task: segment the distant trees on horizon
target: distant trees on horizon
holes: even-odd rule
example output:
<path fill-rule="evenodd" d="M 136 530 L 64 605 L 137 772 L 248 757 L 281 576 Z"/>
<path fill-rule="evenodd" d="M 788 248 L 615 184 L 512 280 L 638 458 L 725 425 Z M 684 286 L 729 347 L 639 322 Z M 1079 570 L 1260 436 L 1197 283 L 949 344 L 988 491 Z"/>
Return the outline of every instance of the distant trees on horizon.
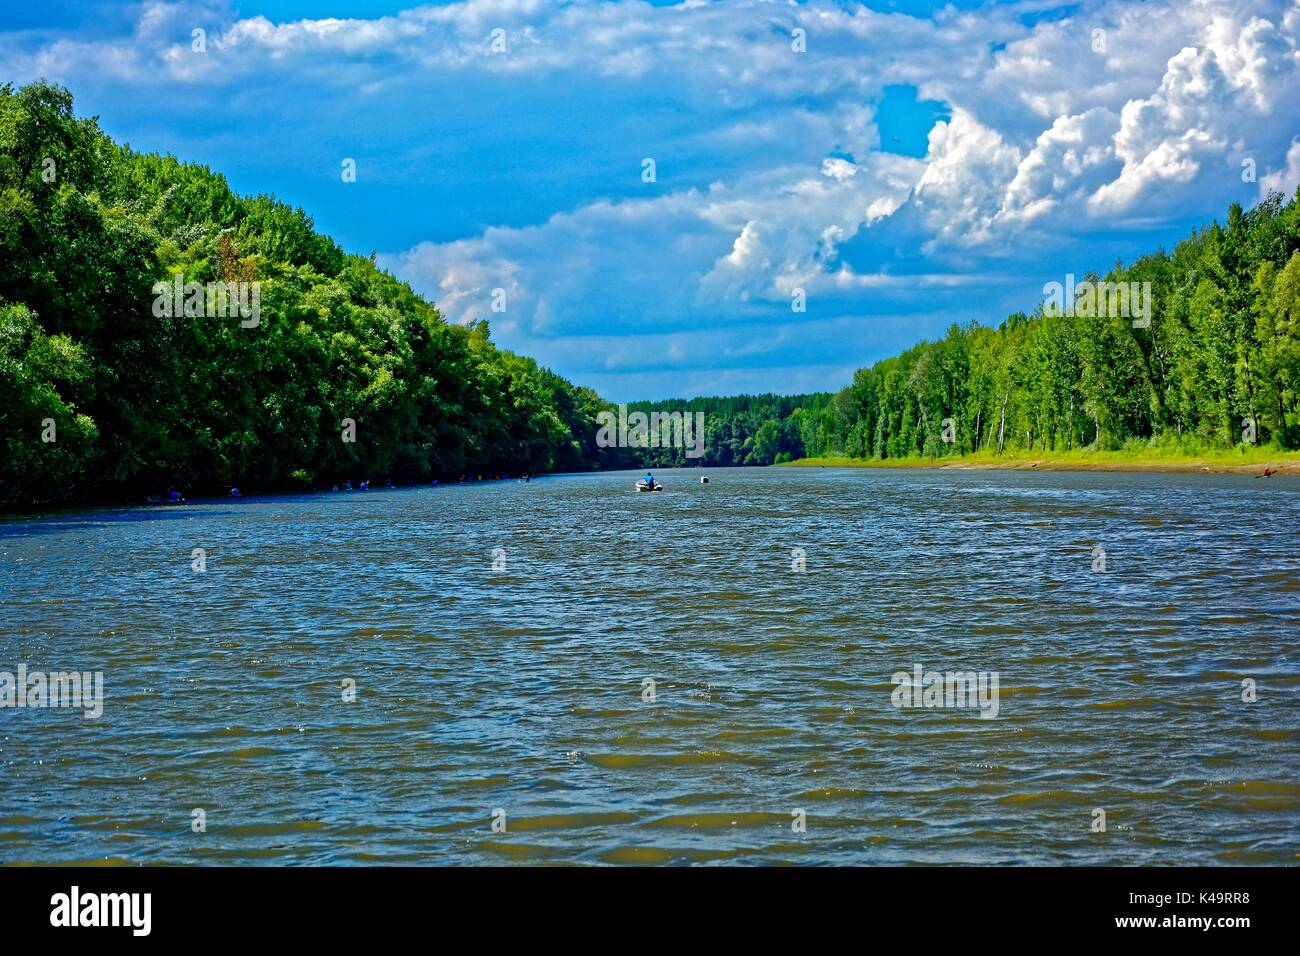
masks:
<path fill-rule="evenodd" d="M 978 451 L 1114 449 L 1154 443 L 1185 454 L 1243 443 L 1268 444 L 1284 449 L 1300 448 L 1300 193 L 1289 201 L 1275 193 L 1250 210 L 1231 205 L 1226 223 L 1215 223 L 1177 244 L 1172 253 L 1157 252 L 1088 282 L 1151 284 L 1150 320 L 1137 322 L 1100 295 L 1093 310 L 1037 309 L 1032 316 L 1017 312 L 994 327 L 972 322 L 856 372 L 851 384 L 836 393 L 784 398 L 765 396 L 655 403 L 655 407 L 707 410 L 704 464 L 768 464 L 792 458 L 838 456 L 872 459 L 957 455 Z M 658 449 L 646 458 L 662 465 L 674 457 Z"/>
<path fill-rule="evenodd" d="M 710 466 L 769 464 L 806 456 L 897 458 L 1012 448 L 1061 449 L 1155 442 L 1186 449 L 1240 443 L 1249 420 L 1255 441 L 1295 449 L 1300 437 L 1300 205 L 1276 195 L 1189 237 L 1175 247 L 1111 271 L 1106 281 L 1151 283 L 1153 321 L 1144 329 L 1116 315 L 1015 314 L 994 327 L 971 323 L 859 371 L 840 392 L 794 396 L 750 395 L 628 404 L 630 409 L 705 413 L 704 455 L 688 460 L 683 448 L 601 448 L 596 415 L 612 407 L 595 393 L 492 343 L 486 323 L 452 325 L 409 286 L 315 231 L 310 216 L 269 196 L 241 197 L 208 168 L 118 146 L 90 119 L 75 118 L 69 91 L 40 83 L 0 91 L 0 505 L 152 492 L 169 485 L 191 489 L 322 487 L 350 477 L 419 481 L 468 475 L 696 464 Z M 256 320 L 212 309 L 209 289 L 247 289 L 255 283 Z M 154 287 L 168 289 L 168 308 L 156 308 Z"/>

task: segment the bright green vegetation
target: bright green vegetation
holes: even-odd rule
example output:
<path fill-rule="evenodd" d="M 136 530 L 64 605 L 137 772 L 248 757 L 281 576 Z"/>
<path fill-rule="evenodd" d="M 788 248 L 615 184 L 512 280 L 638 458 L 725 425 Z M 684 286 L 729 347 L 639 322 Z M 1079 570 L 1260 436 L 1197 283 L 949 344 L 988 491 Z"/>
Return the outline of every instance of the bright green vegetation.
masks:
<path fill-rule="evenodd" d="M 1274 451 L 1300 448 L 1300 201 L 1274 195 L 1248 212 L 1232 205 L 1225 225 L 1217 223 L 1179 243 L 1171 254 L 1159 252 L 1113 270 L 1103 281 L 1151 283 L 1153 306 L 1147 329 L 1103 309 L 1094 317 L 1043 312 L 1013 315 L 997 326 L 952 326 L 942 340 L 924 343 L 856 372 L 852 384 L 832 396 L 811 396 L 800 409 L 767 418 L 752 429 L 748 460 L 761 464 L 804 458 L 844 458 L 886 461 L 982 455 L 1037 457 L 1109 452 L 1115 462 L 1136 456 L 1172 460 L 1218 454 L 1250 444 L 1273 446 Z M 951 441 L 945 441 L 945 419 L 949 419 Z"/>
<path fill-rule="evenodd" d="M 41 84 L 0 91 L 0 502 L 46 501 L 91 494 L 155 491 L 171 483 L 194 492 L 225 487 L 308 487 L 351 477 L 405 479 L 591 468 L 597 461 L 595 413 L 604 406 L 592 390 L 575 387 L 532 361 L 494 347 L 485 324 L 465 328 L 444 322 L 434 307 L 365 258 L 347 254 L 314 230 L 310 217 L 267 196 L 238 197 L 221 176 L 201 167 L 115 145 L 91 119 L 75 119 L 69 92 Z M 260 324 L 246 329 L 238 318 L 155 316 L 153 284 L 180 274 L 186 282 L 258 282 L 260 289 Z M 342 441 L 343 419 L 356 422 L 356 442 Z"/>
<path fill-rule="evenodd" d="M 829 392 L 808 395 L 781 396 L 770 394 L 627 403 L 628 412 L 680 412 L 688 414 L 704 413 L 704 455 L 687 459 L 684 448 L 607 449 L 602 467 L 659 467 L 697 465 L 716 467 L 771 464 L 788 461 L 802 453 L 801 425 L 825 407 L 834 398 Z"/>
<path fill-rule="evenodd" d="M 407 480 L 614 467 L 771 464 L 806 458 L 913 462 L 950 456 L 1055 457 L 1099 453 L 1176 458 L 1236 453 L 1249 417 L 1259 444 L 1278 449 L 1300 448 L 1300 202 L 1273 196 L 1248 212 L 1234 205 L 1226 219 L 1164 251 L 1111 271 L 1107 281 L 1151 283 L 1154 307 L 1147 329 L 1117 315 L 1015 314 L 994 328 L 973 323 L 856 372 L 851 385 L 834 394 L 745 396 L 635 403 L 630 410 L 705 413 L 704 455 L 687 459 L 684 449 L 597 448 L 597 413 L 611 406 L 595 394 L 491 343 L 486 323 L 451 325 L 410 287 L 316 232 L 309 216 L 268 196 L 241 197 L 210 169 L 114 144 L 91 119 L 75 118 L 69 92 L 36 83 L 21 89 L 0 85 L 0 505 L 178 488 L 209 493 L 228 486 L 308 489 L 350 478 Z M 157 308 L 155 282 L 254 284 L 261 294 L 259 322 Z M 355 422 L 355 441 L 343 440 L 347 421 Z"/>
<path fill-rule="evenodd" d="M 994 447 L 966 454 L 935 457 L 914 456 L 884 459 L 839 457 L 807 457 L 784 463 L 791 467 L 930 467 L 947 464 L 974 467 L 996 467 L 1011 468 L 1030 465 L 1085 470 L 1123 470 L 1127 469 L 1174 470 L 1194 470 L 1199 466 L 1214 468 L 1275 465 L 1285 462 L 1300 462 L 1300 451 L 1280 449 L 1276 446 L 1236 446 L 1196 452 L 1140 443 L 1132 443 L 1122 449 L 1102 450 L 1091 448 L 1034 452 L 1021 448 L 1006 448 L 1000 455 Z"/>

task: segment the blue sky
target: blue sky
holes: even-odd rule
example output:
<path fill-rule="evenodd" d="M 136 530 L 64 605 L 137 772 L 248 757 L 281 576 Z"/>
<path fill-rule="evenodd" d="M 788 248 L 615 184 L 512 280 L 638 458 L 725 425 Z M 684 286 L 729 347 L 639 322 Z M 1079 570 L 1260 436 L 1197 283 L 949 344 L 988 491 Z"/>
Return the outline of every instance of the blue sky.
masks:
<path fill-rule="evenodd" d="M 52 2 L 6 10 L 0 32 L 0 79 L 60 81 L 120 141 L 212 165 L 244 193 L 268 191 L 305 209 L 348 250 L 369 254 L 436 302 L 452 322 L 488 318 L 496 340 L 615 400 L 841 387 L 859 367 L 969 319 L 992 323 L 1043 300 L 1042 286 L 1168 245 L 1238 201 L 1250 206 L 1271 187 L 1292 193 L 1300 176 L 1300 6 L 1280 0 L 1056 3 L 786 2 L 739 0 L 682 3 L 486 0 L 434 4 L 278 0 L 93 3 Z M 357 182 L 341 179 L 342 159 L 356 159 Z M 491 312 L 492 289 L 505 289 L 505 313 Z M 192 30 L 205 30 L 205 50 L 192 50 Z M 654 159 L 655 181 L 643 181 L 643 160 Z M 791 309 L 801 289 L 807 310 Z"/>

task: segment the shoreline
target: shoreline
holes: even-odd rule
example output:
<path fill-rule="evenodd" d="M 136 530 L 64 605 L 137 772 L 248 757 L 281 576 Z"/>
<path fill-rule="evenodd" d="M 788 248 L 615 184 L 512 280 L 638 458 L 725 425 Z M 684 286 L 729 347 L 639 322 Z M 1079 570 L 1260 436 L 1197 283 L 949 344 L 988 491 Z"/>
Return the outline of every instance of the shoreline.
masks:
<path fill-rule="evenodd" d="M 1120 452 L 1065 453 L 1031 456 L 1015 454 L 999 456 L 981 454 L 943 458 L 860 459 L 844 457 L 806 458 L 764 466 L 722 466 L 674 465 L 660 470 L 685 470 L 707 472 L 712 467 L 982 470 L 1232 474 L 1259 478 L 1267 465 L 1276 476 L 1300 476 L 1300 451 L 1271 450 L 1267 453 L 1220 453 L 1186 458 L 1146 457 Z M 195 493 L 179 504 L 143 501 L 134 494 L 83 497 L 50 502 L 0 503 L 0 518 L 19 518 L 58 512 L 75 512 L 93 509 L 175 508 L 190 503 L 231 503 L 249 499 L 345 494 L 342 489 L 287 487 L 252 488 L 236 499 L 219 493 Z M 545 472 L 532 475 L 533 481 L 556 477 L 640 472 L 639 468 L 567 472 Z M 438 488 L 517 482 L 522 478 L 509 478 L 439 482 Z M 419 490 L 430 486 L 424 483 L 370 488 L 368 492 Z"/>
<path fill-rule="evenodd" d="M 980 454 L 942 458 L 869 459 L 844 458 L 808 458 L 782 463 L 772 467 L 908 468 L 967 470 L 1188 473 L 1233 474 L 1260 477 L 1267 466 L 1276 475 L 1300 476 L 1300 451 L 1273 451 L 1268 453 L 1235 454 L 1230 452 L 1184 457 L 1153 456 L 1149 458 L 1120 452 L 1017 454 L 998 456 Z"/>

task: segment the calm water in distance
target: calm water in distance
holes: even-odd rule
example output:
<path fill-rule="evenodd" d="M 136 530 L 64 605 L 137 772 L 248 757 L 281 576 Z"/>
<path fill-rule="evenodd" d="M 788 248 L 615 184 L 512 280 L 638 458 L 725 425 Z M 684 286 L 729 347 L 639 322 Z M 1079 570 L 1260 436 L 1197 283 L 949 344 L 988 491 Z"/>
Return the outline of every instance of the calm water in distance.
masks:
<path fill-rule="evenodd" d="M 1300 480 L 1235 476 L 887 470 L 714 469 L 703 487 L 696 471 L 659 471 L 665 493 L 635 494 L 633 473 L 77 512 L 0 519 L 0 669 L 104 671 L 104 715 L 92 721 L 71 710 L 0 709 L 0 862 L 251 863 L 819 863 L 1295 864 L 1300 858 Z M 999 672 L 999 714 L 990 720 L 967 708 L 894 708 L 891 675 L 914 667 Z M 207 573 L 191 570 L 192 549 L 206 549 Z M 191 832 L 193 809 L 206 811 L 207 833 Z M 1092 548 L 1105 548 L 1107 571 L 1094 573 Z M 1243 679 L 1256 681 L 1258 701 L 1242 702 Z M 1092 833 L 1095 809 L 1106 810 L 1106 833 Z M 805 811 L 806 833 L 792 832 L 793 810 Z M 356 702 L 343 702 L 344 680 L 356 680 Z"/>

